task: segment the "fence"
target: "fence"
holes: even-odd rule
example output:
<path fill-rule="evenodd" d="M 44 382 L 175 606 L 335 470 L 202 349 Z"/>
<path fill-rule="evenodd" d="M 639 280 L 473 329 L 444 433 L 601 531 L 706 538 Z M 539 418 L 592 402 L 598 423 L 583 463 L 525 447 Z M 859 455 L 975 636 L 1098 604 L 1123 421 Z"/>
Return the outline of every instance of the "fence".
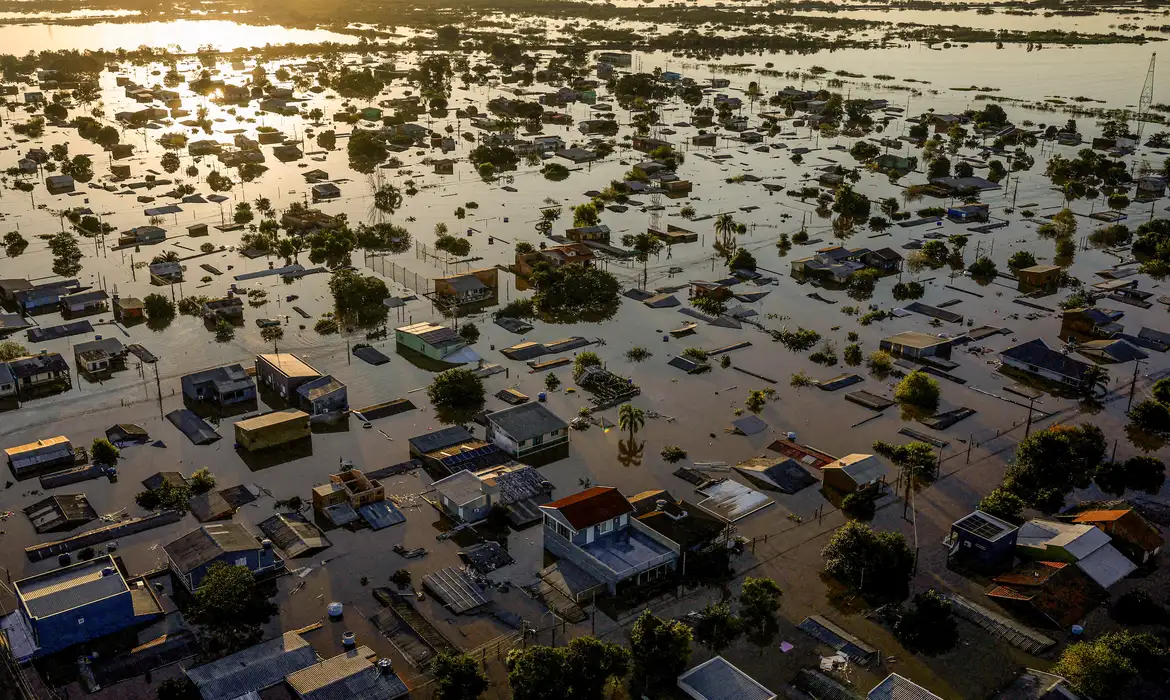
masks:
<path fill-rule="evenodd" d="M 389 260 L 385 256 L 372 255 L 365 257 L 365 263 L 368 268 L 382 276 L 390 279 L 420 295 L 430 295 L 433 291 L 433 280 L 410 270 Z"/>

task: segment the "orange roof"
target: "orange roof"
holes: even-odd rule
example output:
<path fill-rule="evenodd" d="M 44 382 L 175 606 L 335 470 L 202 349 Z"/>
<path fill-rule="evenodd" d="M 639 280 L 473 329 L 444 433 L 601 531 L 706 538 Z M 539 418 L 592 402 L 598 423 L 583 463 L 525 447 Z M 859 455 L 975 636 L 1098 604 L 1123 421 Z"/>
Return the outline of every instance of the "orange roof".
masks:
<path fill-rule="evenodd" d="M 1082 513 L 1075 518 L 1072 522 L 1079 523 L 1085 523 L 1114 521 L 1119 519 L 1131 511 L 1133 509 L 1121 509 L 1119 510 L 1092 510 Z"/>
<path fill-rule="evenodd" d="M 555 509 L 565 518 L 574 529 L 580 530 L 628 513 L 633 512 L 633 508 L 627 499 L 614 487 L 594 487 L 546 504 L 542 508 Z"/>

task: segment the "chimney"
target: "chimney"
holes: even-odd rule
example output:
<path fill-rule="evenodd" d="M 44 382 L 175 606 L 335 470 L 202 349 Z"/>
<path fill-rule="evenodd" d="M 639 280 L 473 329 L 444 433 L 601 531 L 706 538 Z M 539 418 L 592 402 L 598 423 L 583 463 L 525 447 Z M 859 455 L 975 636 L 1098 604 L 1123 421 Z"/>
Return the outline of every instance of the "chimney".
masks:
<path fill-rule="evenodd" d="M 392 661 L 388 658 L 380 658 L 377 662 L 376 666 L 380 675 L 390 675 L 393 671 Z"/>

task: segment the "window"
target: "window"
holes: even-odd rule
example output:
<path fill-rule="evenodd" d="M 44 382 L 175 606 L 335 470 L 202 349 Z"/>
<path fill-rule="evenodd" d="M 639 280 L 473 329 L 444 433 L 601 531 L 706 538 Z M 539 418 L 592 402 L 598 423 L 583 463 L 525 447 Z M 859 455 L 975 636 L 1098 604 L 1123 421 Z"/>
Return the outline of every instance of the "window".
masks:
<path fill-rule="evenodd" d="M 77 624 L 81 625 L 85 624 L 85 618 L 80 616 L 77 620 Z"/>
<path fill-rule="evenodd" d="M 533 438 L 533 442 L 534 446 L 537 446 L 543 443 L 544 437 L 543 435 L 539 435 Z"/>
<path fill-rule="evenodd" d="M 248 561 L 246 557 L 240 557 L 235 560 L 235 566 L 248 566 Z"/>
<path fill-rule="evenodd" d="M 614 523 L 607 521 L 608 522 L 603 522 L 597 525 L 597 534 L 604 534 L 609 532 L 613 529 Z"/>

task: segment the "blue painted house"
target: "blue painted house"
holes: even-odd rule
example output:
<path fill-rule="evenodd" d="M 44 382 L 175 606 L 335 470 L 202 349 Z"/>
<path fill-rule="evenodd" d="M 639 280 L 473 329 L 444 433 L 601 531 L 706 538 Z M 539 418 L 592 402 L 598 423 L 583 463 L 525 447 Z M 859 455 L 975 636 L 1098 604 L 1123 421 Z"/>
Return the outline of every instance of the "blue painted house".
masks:
<path fill-rule="evenodd" d="M 258 539 L 241 524 L 232 522 L 224 522 L 205 525 L 166 545 L 164 549 L 171 570 L 191 592 L 197 592 L 211 567 L 218 563 L 235 566 L 244 566 L 257 575 L 277 570 L 284 566 L 283 561 L 275 554 L 271 541 Z"/>
<path fill-rule="evenodd" d="M 641 585 L 667 576 L 675 569 L 679 555 L 679 546 L 634 518 L 634 507 L 615 487 L 594 487 L 579 493 L 542 505 L 544 548 L 558 558 L 569 561 L 612 595 L 627 587 Z"/>
<path fill-rule="evenodd" d="M 987 513 L 977 510 L 953 523 L 947 542 L 949 546 L 949 558 L 984 567 L 1009 567 L 1013 564 L 1019 529 L 1014 525 Z"/>
<path fill-rule="evenodd" d="M 17 610 L 2 622 L 15 658 L 20 661 L 43 656 L 80 644 L 86 643 L 136 625 L 153 621 L 162 616 L 163 611 L 150 586 L 130 587 L 113 557 L 107 555 L 18 581 L 14 585 L 17 597 Z"/>
<path fill-rule="evenodd" d="M 219 406 L 227 406 L 256 400 L 256 387 L 254 382 L 241 365 L 233 364 L 187 375 L 181 378 L 182 391 L 186 399 L 196 402 L 204 402 Z"/>

